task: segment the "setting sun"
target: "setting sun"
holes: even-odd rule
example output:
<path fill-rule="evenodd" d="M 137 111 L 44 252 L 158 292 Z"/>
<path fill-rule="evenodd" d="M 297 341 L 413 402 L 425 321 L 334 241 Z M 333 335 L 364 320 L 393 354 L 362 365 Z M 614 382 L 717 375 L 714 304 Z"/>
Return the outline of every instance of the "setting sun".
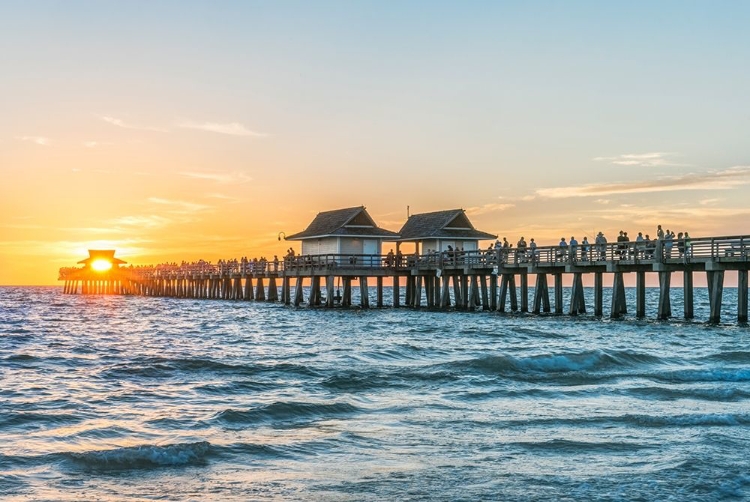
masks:
<path fill-rule="evenodd" d="M 110 261 L 103 259 L 97 259 L 92 262 L 90 266 L 94 270 L 100 272 L 106 271 L 112 269 L 112 264 Z"/>

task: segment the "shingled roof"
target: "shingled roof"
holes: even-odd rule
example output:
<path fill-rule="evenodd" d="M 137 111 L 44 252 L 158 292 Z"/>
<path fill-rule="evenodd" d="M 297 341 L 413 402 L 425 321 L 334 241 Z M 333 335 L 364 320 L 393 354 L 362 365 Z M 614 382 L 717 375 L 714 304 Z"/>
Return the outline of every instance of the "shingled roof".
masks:
<path fill-rule="evenodd" d="M 476 230 L 466 215 L 464 209 L 454 209 L 420 214 L 411 215 L 400 231 L 400 241 L 415 241 L 427 239 L 497 239 L 496 235 Z"/>
<path fill-rule="evenodd" d="M 369 237 L 397 239 L 399 234 L 378 227 L 363 206 L 356 207 L 320 212 L 305 230 L 286 237 L 287 240 L 299 240 L 335 236 Z"/>

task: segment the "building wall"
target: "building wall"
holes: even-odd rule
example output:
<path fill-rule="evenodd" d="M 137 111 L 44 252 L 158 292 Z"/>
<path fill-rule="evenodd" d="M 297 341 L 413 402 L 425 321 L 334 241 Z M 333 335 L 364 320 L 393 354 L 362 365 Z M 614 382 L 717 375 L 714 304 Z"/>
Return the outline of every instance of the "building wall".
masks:
<path fill-rule="evenodd" d="M 301 253 L 303 255 L 339 254 L 338 238 L 334 237 L 329 237 L 327 238 L 302 240 Z"/>
<path fill-rule="evenodd" d="M 341 254 L 349 254 L 356 255 L 363 254 L 363 240 L 360 238 L 342 237 L 340 250 Z"/>

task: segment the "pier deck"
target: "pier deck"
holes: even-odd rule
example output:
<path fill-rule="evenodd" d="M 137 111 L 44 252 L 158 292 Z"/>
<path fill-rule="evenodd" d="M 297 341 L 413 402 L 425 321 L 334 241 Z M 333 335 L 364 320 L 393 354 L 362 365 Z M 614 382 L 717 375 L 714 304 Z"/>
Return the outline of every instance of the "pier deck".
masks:
<path fill-rule="evenodd" d="M 522 251 L 513 248 L 423 255 L 319 255 L 297 256 L 274 262 L 244 261 L 229 265 L 197 265 L 138 267 L 118 266 L 102 273 L 86 267 L 61 268 L 59 279 L 63 281 L 65 294 L 117 294 L 209 299 L 277 301 L 296 306 L 352 306 L 352 281 L 360 283 L 360 307 L 370 308 L 370 280 L 375 282 L 375 305 L 383 308 L 383 281 L 387 278 L 393 282 L 392 307 L 507 311 L 542 312 L 575 315 L 587 313 L 583 290 L 583 275 L 592 274 L 594 279 L 594 315 L 603 316 L 603 275 L 613 274 L 610 317 L 617 318 L 627 313 L 624 280 L 625 274 L 636 274 L 636 318 L 646 318 L 645 286 L 647 273 L 657 273 L 660 286 L 657 319 L 672 318 L 670 287 L 672 273 L 683 273 L 683 317 L 693 319 L 693 277 L 695 273 L 706 273 L 710 305 L 709 322 L 719 323 L 725 271 L 738 271 L 737 320 L 744 323 L 748 321 L 748 271 L 750 267 L 750 236 L 692 238 L 687 247 L 677 241 L 657 241 L 579 245 L 576 249 L 548 246 Z M 569 307 L 563 310 L 563 275 L 572 275 Z M 534 296 L 529 308 L 529 275 L 535 276 Z M 549 297 L 548 275 L 554 280 L 553 303 Z M 341 285 L 344 293 L 340 296 L 334 293 Z M 405 285 L 405 295 L 401 295 L 401 285 Z M 310 288 L 305 299 L 305 285 Z"/>

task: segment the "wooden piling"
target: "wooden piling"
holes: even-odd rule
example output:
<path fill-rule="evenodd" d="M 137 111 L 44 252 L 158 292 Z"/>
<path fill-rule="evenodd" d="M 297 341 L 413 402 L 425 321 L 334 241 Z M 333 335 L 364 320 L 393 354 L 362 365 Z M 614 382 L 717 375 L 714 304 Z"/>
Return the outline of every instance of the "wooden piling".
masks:
<path fill-rule="evenodd" d="M 685 270 L 683 273 L 683 296 L 684 318 L 687 319 L 693 319 L 694 317 L 693 278 L 693 274 L 692 270 Z"/>
<path fill-rule="evenodd" d="M 737 293 L 738 301 L 738 322 L 745 323 L 748 321 L 748 270 L 740 270 L 738 273 L 738 289 Z"/>

